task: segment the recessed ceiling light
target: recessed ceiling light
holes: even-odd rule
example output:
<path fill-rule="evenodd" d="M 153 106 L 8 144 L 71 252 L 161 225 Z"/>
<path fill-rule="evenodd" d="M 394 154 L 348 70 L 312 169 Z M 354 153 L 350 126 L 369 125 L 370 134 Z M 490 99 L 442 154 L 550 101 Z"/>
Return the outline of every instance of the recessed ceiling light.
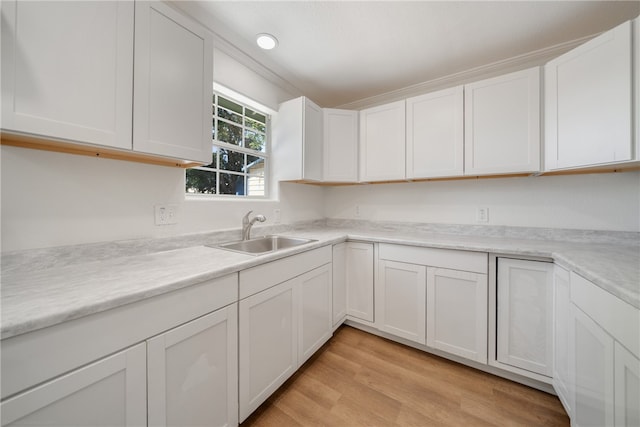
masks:
<path fill-rule="evenodd" d="M 265 33 L 261 33 L 256 36 L 256 41 L 259 47 L 263 48 L 261 49 L 269 50 L 273 49 L 278 45 L 278 41 L 273 35 Z"/>

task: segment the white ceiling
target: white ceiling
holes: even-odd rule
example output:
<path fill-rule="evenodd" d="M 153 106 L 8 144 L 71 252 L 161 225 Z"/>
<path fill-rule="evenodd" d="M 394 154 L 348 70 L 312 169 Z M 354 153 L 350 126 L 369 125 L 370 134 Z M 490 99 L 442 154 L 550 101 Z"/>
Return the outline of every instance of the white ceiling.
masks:
<path fill-rule="evenodd" d="M 334 107 L 506 59 L 602 32 L 640 14 L 640 1 L 374 1 L 200 1 L 198 5 L 204 14 L 198 18 L 205 23 L 218 35 L 281 77 L 323 107 Z M 263 32 L 271 33 L 279 39 L 279 46 L 273 51 L 261 51 L 255 44 L 255 35 Z"/>

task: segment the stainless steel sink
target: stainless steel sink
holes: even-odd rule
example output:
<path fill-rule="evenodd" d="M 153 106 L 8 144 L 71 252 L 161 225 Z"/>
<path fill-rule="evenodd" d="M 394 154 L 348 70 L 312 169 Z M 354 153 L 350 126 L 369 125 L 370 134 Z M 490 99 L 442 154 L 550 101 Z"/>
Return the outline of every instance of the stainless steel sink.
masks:
<path fill-rule="evenodd" d="M 275 235 L 271 235 L 252 239 L 226 243 L 214 246 L 214 247 L 247 254 L 258 255 L 279 250 L 298 246 L 315 241 L 316 240 Z"/>

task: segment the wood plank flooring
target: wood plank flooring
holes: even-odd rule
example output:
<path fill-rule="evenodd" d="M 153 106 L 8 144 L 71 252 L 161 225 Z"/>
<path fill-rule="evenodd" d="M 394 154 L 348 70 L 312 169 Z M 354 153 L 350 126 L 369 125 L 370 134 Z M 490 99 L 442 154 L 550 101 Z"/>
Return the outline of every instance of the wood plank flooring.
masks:
<path fill-rule="evenodd" d="M 241 427 L 286 426 L 546 426 L 569 426 L 569 419 L 557 397 L 545 393 L 367 333 L 348 326 L 342 326 L 325 346 L 243 423 Z"/>

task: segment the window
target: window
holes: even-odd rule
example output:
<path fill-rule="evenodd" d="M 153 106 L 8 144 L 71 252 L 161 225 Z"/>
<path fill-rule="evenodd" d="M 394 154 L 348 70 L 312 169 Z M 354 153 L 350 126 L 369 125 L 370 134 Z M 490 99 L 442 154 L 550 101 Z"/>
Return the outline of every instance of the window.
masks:
<path fill-rule="evenodd" d="M 212 162 L 208 165 L 186 170 L 186 194 L 205 194 L 266 197 L 266 172 L 268 164 L 267 143 L 268 127 L 269 119 L 268 115 L 234 101 L 215 92 L 212 101 Z"/>

